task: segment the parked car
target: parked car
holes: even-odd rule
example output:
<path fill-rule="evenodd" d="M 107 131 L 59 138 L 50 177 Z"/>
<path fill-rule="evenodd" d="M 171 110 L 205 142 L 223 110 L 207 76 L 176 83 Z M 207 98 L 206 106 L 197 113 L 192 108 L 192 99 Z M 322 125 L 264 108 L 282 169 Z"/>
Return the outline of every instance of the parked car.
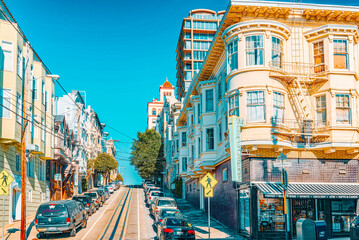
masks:
<path fill-rule="evenodd" d="M 114 191 L 118 190 L 119 188 L 117 184 L 113 182 L 110 182 L 109 185 L 113 187 Z"/>
<path fill-rule="evenodd" d="M 104 193 L 104 195 L 107 201 L 108 198 L 109 200 L 110 194 L 107 188 L 105 187 L 101 187 L 98 189 L 101 189 Z"/>
<path fill-rule="evenodd" d="M 155 185 L 151 183 L 150 184 L 146 184 L 144 190 L 146 192 L 148 188 L 153 187 L 155 187 Z"/>
<path fill-rule="evenodd" d="M 87 227 L 87 220 L 83 210 L 80 209 L 76 201 L 72 200 L 62 200 L 60 201 L 51 201 L 40 205 L 37 211 L 35 218 L 35 223 L 39 238 L 45 237 L 48 234 L 64 233 L 69 232 L 71 237 L 76 236 L 76 229 L 80 227 Z"/>
<path fill-rule="evenodd" d="M 155 200 L 151 206 L 152 206 L 151 210 L 151 214 L 156 218 L 156 214 L 160 211 L 160 209 L 164 208 L 168 208 L 177 209 L 177 205 L 175 200 L 173 198 L 165 197 L 159 197 L 155 199 Z"/>
<path fill-rule="evenodd" d="M 157 230 L 157 239 L 161 240 L 172 239 L 195 239 L 195 232 L 191 224 L 186 219 L 180 218 L 179 218 L 168 217 L 164 219 L 162 223 L 158 225 Z"/>
<path fill-rule="evenodd" d="M 114 190 L 112 186 L 110 185 L 106 185 L 105 187 L 107 188 L 111 195 L 112 194 L 114 193 Z"/>
<path fill-rule="evenodd" d="M 95 191 L 101 196 L 102 206 L 106 201 L 106 199 L 104 191 L 99 188 L 97 189 L 95 189 L 91 191 Z"/>
<path fill-rule="evenodd" d="M 146 197 L 146 204 L 150 205 L 153 200 L 154 202 L 155 198 L 160 197 L 164 197 L 164 193 L 160 191 L 153 191 L 149 193 Z"/>
<path fill-rule="evenodd" d="M 146 196 L 152 191 L 161 191 L 163 190 L 159 187 L 149 187 L 151 188 L 147 188 L 147 190 L 145 192 L 145 196 Z"/>
<path fill-rule="evenodd" d="M 358 240 L 359 238 L 359 216 L 357 216 L 357 218 L 356 216 L 352 222 L 351 221 L 350 230 L 350 240 Z"/>
<path fill-rule="evenodd" d="M 156 216 L 155 221 L 155 225 L 157 225 L 164 221 L 162 220 L 167 217 L 183 218 L 183 216 L 179 209 L 166 208 L 162 208 L 158 213 Z"/>
<path fill-rule="evenodd" d="M 89 216 L 87 211 L 83 203 L 76 201 L 75 201 L 78 206 L 79 209 L 83 214 L 86 220 L 88 220 Z"/>
<path fill-rule="evenodd" d="M 90 196 L 82 195 L 77 195 L 72 198 L 72 200 L 74 200 L 80 202 L 83 204 L 89 216 L 96 212 L 96 207 L 94 203 L 94 202 Z"/>
<path fill-rule="evenodd" d="M 102 203 L 101 202 L 101 198 L 98 194 L 97 192 L 85 192 L 84 195 L 90 196 L 94 202 L 95 205 L 97 210 L 98 210 Z"/>

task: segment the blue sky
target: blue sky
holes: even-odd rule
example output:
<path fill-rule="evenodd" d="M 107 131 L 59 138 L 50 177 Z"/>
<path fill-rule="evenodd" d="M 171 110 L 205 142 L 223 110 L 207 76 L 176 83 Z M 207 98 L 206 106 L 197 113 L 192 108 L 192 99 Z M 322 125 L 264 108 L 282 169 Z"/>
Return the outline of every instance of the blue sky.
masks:
<path fill-rule="evenodd" d="M 147 121 L 146 116 L 147 102 L 158 96 L 159 86 L 165 81 L 166 75 L 172 84 L 176 84 L 176 46 L 182 21 L 192 9 L 203 8 L 215 10 L 225 10 L 230 0 L 162 0 L 140 1 L 106 0 L 99 1 L 89 0 L 63 0 L 59 1 L 45 0 L 4 0 L 8 7 L 34 48 L 52 72 L 61 76 L 60 82 L 68 91 L 75 90 L 87 91 L 87 103 L 92 106 L 99 115 L 101 121 L 134 139 L 138 131 L 145 130 Z M 107 127 L 105 130 L 109 132 L 111 138 L 121 140 L 117 145 L 118 149 L 118 159 L 121 166 L 121 171 L 127 184 L 133 184 L 141 181 L 128 160 L 131 144 L 131 139 Z M 333 0 L 321 1 L 303 1 L 306 2 L 333 4 L 339 3 Z M 358 5 L 357 1 L 347 0 L 341 4 Z M 58 86 L 55 94 L 60 95 L 64 94 Z"/>

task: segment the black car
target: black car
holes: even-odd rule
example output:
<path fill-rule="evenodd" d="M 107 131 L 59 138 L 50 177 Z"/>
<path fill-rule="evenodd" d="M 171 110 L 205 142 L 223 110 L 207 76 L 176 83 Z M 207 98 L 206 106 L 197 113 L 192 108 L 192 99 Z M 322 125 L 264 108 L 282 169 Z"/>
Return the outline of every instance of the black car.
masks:
<path fill-rule="evenodd" d="M 161 224 L 158 225 L 157 230 L 157 239 L 161 240 L 172 239 L 195 239 L 195 232 L 192 226 L 186 219 L 182 218 L 170 217 L 166 217 Z"/>
<path fill-rule="evenodd" d="M 37 231 L 39 232 L 38 237 L 40 238 L 44 237 L 48 234 L 64 233 L 69 232 L 71 237 L 76 236 L 76 229 L 79 227 L 87 227 L 87 219 L 82 209 L 80 209 L 78 203 L 73 200 L 62 200 L 60 201 L 53 201 L 45 203 L 40 205 L 37 211 L 35 218 L 35 223 Z"/>
<path fill-rule="evenodd" d="M 156 216 L 155 221 L 155 225 L 157 225 L 161 224 L 166 217 L 172 217 L 179 218 L 183 218 L 183 216 L 180 210 L 171 208 L 162 208 L 164 209 L 160 209 L 159 213 Z"/>
<path fill-rule="evenodd" d="M 76 195 L 71 199 L 82 203 L 87 211 L 88 215 L 90 216 L 94 213 L 96 212 L 96 207 L 94 203 L 94 202 L 90 196 L 82 195 Z"/>

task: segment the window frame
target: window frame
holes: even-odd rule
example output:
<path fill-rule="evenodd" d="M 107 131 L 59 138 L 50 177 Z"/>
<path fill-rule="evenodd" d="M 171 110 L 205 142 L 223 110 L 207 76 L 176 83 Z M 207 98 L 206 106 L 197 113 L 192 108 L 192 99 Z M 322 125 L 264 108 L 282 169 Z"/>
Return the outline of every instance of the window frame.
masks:
<path fill-rule="evenodd" d="M 228 180 L 228 168 L 226 167 L 222 169 L 222 182 L 227 182 Z"/>
<path fill-rule="evenodd" d="M 316 118 L 317 124 L 326 124 L 327 120 L 327 110 L 326 95 L 324 94 L 316 96 L 315 97 L 315 103 Z M 325 120 L 321 119 L 323 118 L 322 116 L 320 120 L 318 117 L 319 115 L 323 116 L 323 112 L 325 115 Z M 325 104 L 324 108 L 323 106 L 323 101 Z M 324 102 L 323 100 L 322 98 L 324 98 Z M 320 101 L 317 100 L 320 99 Z M 319 103 L 321 104 L 318 104 Z"/>
<path fill-rule="evenodd" d="M 271 55 L 272 67 L 282 68 L 283 66 L 283 46 L 283 39 L 277 36 L 273 36 L 272 34 L 271 39 Z M 275 54 L 276 52 L 279 57 L 279 63 L 278 61 L 274 61 L 274 57 L 275 57 L 274 52 Z M 273 39 L 277 39 L 279 42 L 277 43 L 273 42 Z M 276 46 L 279 45 L 280 47 L 280 49 L 276 49 L 275 46 Z M 273 64 L 276 62 L 278 64 Z"/>
<path fill-rule="evenodd" d="M 336 95 L 335 93 L 336 110 L 336 124 L 339 125 L 350 125 L 352 121 L 352 117 L 351 115 L 352 113 L 351 108 L 351 104 L 350 99 L 351 101 L 351 95 L 348 93 L 337 93 Z M 348 118 L 349 118 L 347 122 L 342 120 L 338 120 L 338 109 L 341 109 L 348 110 Z M 348 99 L 348 107 L 343 106 L 339 106 L 338 108 L 338 102 L 337 97 L 341 97 L 340 96 L 349 98 Z M 344 101 L 343 102 L 344 104 Z"/>
<path fill-rule="evenodd" d="M 215 111 L 214 110 L 214 89 L 206 89 L 205 92 L 205 99 L 206 113 L 211 112 Z M 211 95 L 207 94 L 211 92 L 212 93 Z M 211 106 L 210 110 L 209 107 L 209 106 Z M 211 98 L 208 97 L 212 96 L 211 97 Z"/>
<path fill-rule="evenodd" d="M 215 143 L 214 128 L 206 128 L 206 151 L 214 151 L 215 149 Z M 210 133 L 209 134 L 210 129 L 212 131 L 212 135 L 211 136 L 209 135 Z M 210 146 L 213 146 L 211 149 Z"/>
<path fill-rule="evenodd" d="M 325 71 L 325 57 L 324 40 L 322 39 L 320 40 L 315 42 L 314 41 L 312 45 L 313 51 L 313 57 L 314 69 L 314 73 L 319 73 Z M 316 54 L 316 50 L 319 50 L 319 47 L 315 47 L 320 44 L 321 44 L 321 51 L 323 52 L 318 52 L 318 54 Z M 319 59 L 320 56 L 321 61 L 320 63 L 316 63 L 316 59 Z"/>
<path fill-rule="evenodd" d="M 265 97 L 266 99 L 265 90 L 253 90 L 251 91 L 247 91 L 247 111 L 247 122 L 250 123 L 265 123 L 266 121 L 266 104 Z M 263 119 L 257 120 L 250 119 L 249 108 L 252 107 L 257 107 L 259 106 L 263 106 Z M 263 92 L 263 103 L 249 103 L 249 94 L 256 92 L 257 92 L 258 95 L 259 92 Z"/>
<path fill-rule="evenodd" d="M 20 123 L 21 125 L 22 115 L 22 110 L 21 112 L 22 108 L 21 95 L 19 92 L 16 92 L 16 122 Z"/>
<path fill-rule="evenodd" d="M 228 73 L 229 73 L 235 70 L 238 70 L 239 65 L 239 61 L 238 57 L 239 57 L 238 53 L 239 43 L 238 37 L 235 37 L 228 43 L 226 47 L 227 53 L 227 61 Z M 233 59 L 237 61 L 232 61 Z"/>
<path fill-rule="evenodd" d="M 348 49 L 349 47 L 349 43 L 348 39 L 344 38 L 334 38 L 333 41 L 333 67 L 334 69 L 345 70 L 349 70 L 349 53 Z M 335 56 L 345 56 L 346 62 L 346 68 L 337 68 L 335 62 Z M 337 41 L 345 41 L 345 53 L 337 52 L 335 50 L 335 42 L 339 42 Z"/>
<path fill-rule="evenodd" d="M 13 70 L 14 52 L 14 46 L 13 42 L 4 40 L 2 40 L 1 43 L 1 47 L 3 52 L 5 52 L 9 53 L 10 59 L 8 60 L 9 62 L 9 68 L 6 67 L 6 56 L 4 53 L 4 62 L 3 69 L 4 71 L 8 71 L 13 72 L 14 68 Z M 5 44 L 9 44 L 9 48 L 4 45 Z"/>
<path fill-rule="evenodd" d="M 229 116 L 240 116 L 239 107 L 239 95 L 240 94 L 236 93 L 231 95 L 228 97 L 228 112 Z"/>
<path fill-rule="evenodd" d="M 0 113 L 0 118 L 5 119 L 12 119 L 12 104 L 13 106 L 12 99 L 13 96 L 12 89 L 6 88 L 0 88 L 1 93 L 0 94 L 1 99 L 0 100 L 3 105 L 4 106 L 1 106 L 2 109 Z M 3 101 L 4 99 L 8 99 L 9 100 L 5 100 L 8 105 L 5 105 Z M 7 95 L 7 97 L 4 97 L 4 95 Z M 3 93 L 7 92 L 6 93 L 6 94 Z M 3 113 L 5 112 L 6 114 Z"/>
<path fill-rule="evenodd" d="M 252 34 L 250 35 L 246 35 L 245 38 L 245 62 L 247 67 L 254 66 L 264 66 L 265 60 L 265 39 L 263 34 Z M 249 48 L 248 40 L 246 40 L 254 36 L 261 37 L 262 41 L 262 45 L 261 47 L 257 47 Z M 256 61 L 256 53 L 255 55 L 256 50 L 258 51 L 258 56 L 260 56 L 260 54 L 259 53 L 262 52 L 262 55 L 261 64 L 255 63 Z M 250 50 L 252 50 L 254 54 L 254 64 L 250 64 Z"/>
<path fill-rule="evenodd" d="M 273 91 L 272 96 L 273 94 L 272 103 L 273 101 L 272 107 L 273 105 L 273 115 L 272 113 L 273 120 L 277 121 L 275 122 L 279 122 L 283 123 L 285 119 L 285 94 L 281 92 L 277 91 Z M 275 114 L 276 113 L 275 109 L 278 109 L 282 111 L 282 116 L 281 118 L 277 118 Z M 279 101 L 276 101 L 275 96 L 280 96 L 282 104 L 281 105 L 277 104 L 274 103 Z"/>
<path fill-rule="evenodd" d="M 187 134 L 184 130 L 181 134 L 181 147 L 186 147 L 187 145 Z"/>

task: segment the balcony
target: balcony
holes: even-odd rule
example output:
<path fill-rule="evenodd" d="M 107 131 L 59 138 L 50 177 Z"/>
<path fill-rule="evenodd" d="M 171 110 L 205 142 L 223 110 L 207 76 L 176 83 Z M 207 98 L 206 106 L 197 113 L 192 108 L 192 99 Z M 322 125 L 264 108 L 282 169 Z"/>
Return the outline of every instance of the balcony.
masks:
<path fill-rule="evenodd" d="M 272 119 L 271 122 L 273 128 L 272 133 L 274 135 L 291 140 L 293 142 L 321 142 L 326 140 L 330 136 L 329 131 L 330 124 L 326 121 L 307 120 L 303 120 L 299 122 L 297 120 L 293 120 L 287 119 L 289 120 Z"/>
<path fill-rule="evenodd" d="M 328 80 L 328 68 L 326 64 L 315 65 L 307 63 L 295 62 L 270 62 L 270 71 L 269 76 L 280 80 L 289 83 L 293 81 L 294 79 L 298 78 L 299 81 L 303 83 L 310 84 Z"/>

